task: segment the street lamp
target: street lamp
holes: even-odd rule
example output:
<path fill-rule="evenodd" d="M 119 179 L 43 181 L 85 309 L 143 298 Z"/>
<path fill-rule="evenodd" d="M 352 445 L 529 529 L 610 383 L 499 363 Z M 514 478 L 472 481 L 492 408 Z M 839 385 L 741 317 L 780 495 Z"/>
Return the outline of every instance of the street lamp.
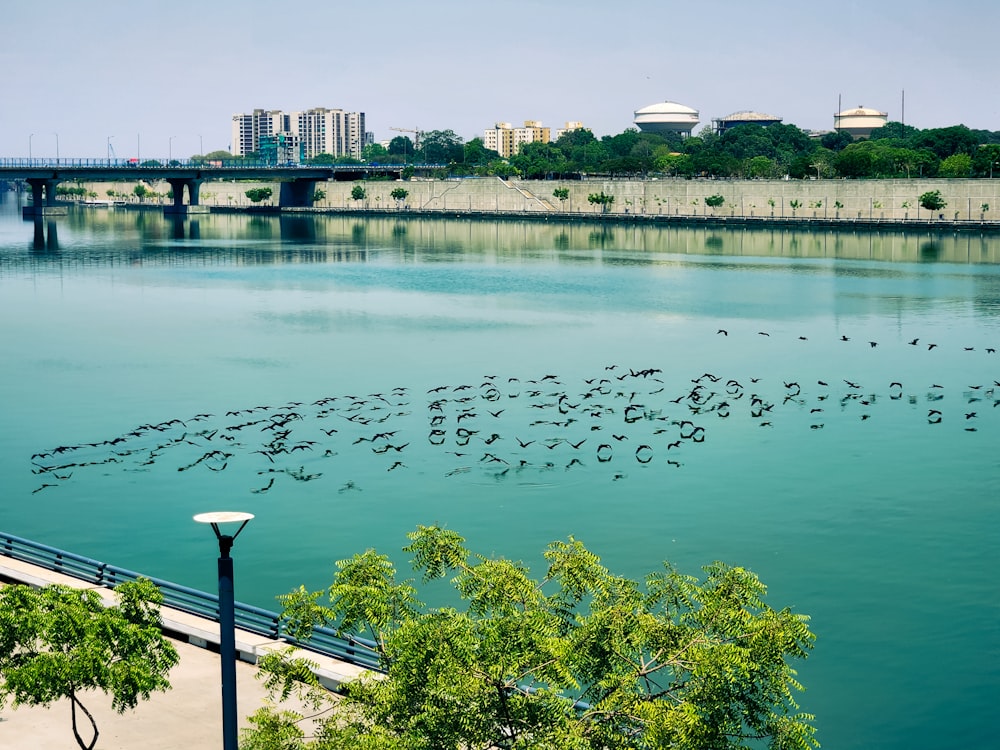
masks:
<path fill-rule="evenodd" d="M 110 141 L 115 136 L 109 135 L 107 138 L 107 153 L 108 165 L 111 166 L 111 145 Z"/>
<path fill-rule="evenodd" d="M 53 132 L 55 137 L 56 147 L 56 161 L 57 167 L 59 164 L 59 136 L 57 132 Z"/>
<path fill-rule="evenodd" d="M 30 133 L 32 134 L 29 134 L 29 163 L 31 162 L 32 158 L 32 140 L 34 133 Z M 992 174 L 992 166 L 991 168 L 991 176 Z"/>
<path fill-rule="evenodd" d="M 172 159 L 172 140 L 177 136 L 170 136 L 168 139 L 168 166 Z"/>
<path fill-rule="evenodd" d="M 196 522 L 210 524 L 219 542 L 218 575 L 221 677 L 223 725 L 223 750 L 238 750 L 236 675 L 235 624 L 233 572 L 233 561 L 229 554 L 235 539 L 254 515 L 249 513 L 224 511 L 197 514 L 193 518 Z M 240 523 L 239 527 L 233 535 L 220 533 L 219 524 Z"/>

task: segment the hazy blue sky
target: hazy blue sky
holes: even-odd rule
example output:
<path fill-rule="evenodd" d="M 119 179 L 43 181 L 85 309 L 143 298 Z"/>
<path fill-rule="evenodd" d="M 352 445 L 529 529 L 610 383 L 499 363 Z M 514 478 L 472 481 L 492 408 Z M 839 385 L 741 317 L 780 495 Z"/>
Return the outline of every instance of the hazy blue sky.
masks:
<path fill-rule="evenodd" d="M 0 52 L 0 156 L 27 156 L 30 136 L 33 156 L 55 156 L 57 133 L 61 156 L 104 156 L 109 135 L 118 156 L 181 156 L 228 147 L 232 114 L 259 108 L 291 111 L 319 106 L 366 112 L 368 127 L 380 141 L 398 134 L 388 128 L 452 129 L 469 140 L 497 121 L 539 120 L 554 128 L 578 119 L 600 136 L 630 128 L 634 109 L 668 99 L 699 109 L 702 123 L 746 108 L 773 114 L 805 129 L 830 129 L 837 105 L 876 107 L 900 119 L 901 92 L 905 90 L 905 122 L 923 128 L 959 124 L 1000 131 L 1000 4 L 993 0 L 894 0 L 815 3 L 768 0 L 719 0 L 679 3 L 662 0 L 530 0 L 350 3 L 279 3 L 272 0 L 43 0 L 4 3 Z"/>

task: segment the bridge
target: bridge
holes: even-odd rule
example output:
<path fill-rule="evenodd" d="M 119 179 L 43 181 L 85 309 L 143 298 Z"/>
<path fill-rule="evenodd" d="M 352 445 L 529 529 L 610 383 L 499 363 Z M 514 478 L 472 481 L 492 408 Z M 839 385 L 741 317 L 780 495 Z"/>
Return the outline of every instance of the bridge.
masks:
<path fill-rule="evenodd" d="M 25 208 L 25 216 L 62 213 L 65 209 L 56 204 L 56 186 L 62 181 L 120 181 L 163 180 L 170 184 L 173 192 L 173 204 L 165 209 L 168 213 L 205 213 L 208 209 L 199 205 L 199 187 L 206 180 L 260 180 L 280 183 L 279 207 L 312 207 L 316 183 L 323 181 L 352 181 L 375 177 L 400 179 L 405 168 L 411 167 L 416 174 L 428 174 L 446 165 L 388 165 L 368 164 L 346 165 L 275 165 L 241 160 L 227 161 L 187 161 L 169 160 L 166 164 L 157 160 L 89 159 L 0 159 L 0 181 L 24 181 L 31 187 L 33 206 Z"/>

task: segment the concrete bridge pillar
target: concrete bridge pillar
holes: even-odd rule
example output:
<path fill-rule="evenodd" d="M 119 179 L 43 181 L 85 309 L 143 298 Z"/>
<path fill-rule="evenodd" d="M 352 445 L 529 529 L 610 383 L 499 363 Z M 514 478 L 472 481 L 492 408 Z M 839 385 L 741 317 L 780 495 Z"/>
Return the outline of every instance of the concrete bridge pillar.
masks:
<path fill-rule="evenodd" d="M 26 178 L 32 190 L 32 206 L 26 206 L 23 210 L 23 216 L 36 216 L 62 214 L 67 214 L 66 206 L 56 206 L 56 187 L 61 180 L 49 178 Z"/>
<path fill-rule="evenodd" d="M 165 213 L 177 214 L 208 213 L 208 208 L 200 206 L 198 202 L 201 179 L 191 178 L 167 178 L 167 182 L 171 185 L 173 196 L 173 203 L 165 208 Z M 189 200 L 188 205 L 184 205 L 184 190 L 186 186 Z"/>
<path fill-rule="evenodd" d="M 318 179 L 302 178 L 297 178 L 289 182 L 280 183 L 279 202 L 279 207 L 313 207 L 313 196 L 315 192 L 315 185 Z"/>

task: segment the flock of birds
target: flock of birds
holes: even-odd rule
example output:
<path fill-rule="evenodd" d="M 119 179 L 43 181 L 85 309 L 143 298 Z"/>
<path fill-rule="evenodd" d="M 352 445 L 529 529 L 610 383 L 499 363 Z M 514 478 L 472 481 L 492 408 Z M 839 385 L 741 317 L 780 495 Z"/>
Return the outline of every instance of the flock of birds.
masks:
<path fill-rule="evenodd" d="M 866 421 L 875 417 L 877 403 L 902 401 L 929 426 L 955 421 L 972 434 L 1000 402 L 1000 381 L 970 384 L 961 389 L 962 411 L 945 414 L 945 388 L 939 383 L 861 383 L 849 379 L 805 381 L 750 377 L 741 379 L 708 372 L 675 383 L 658 367 L 633 368 L 611 364 L 591 376 L 572 380 L 551 373 L 528 378 L 485 375 L 470 382 L 435 386 L 418 392 L 405 386 L 364 394 L 330 395 L 313 401 L 253 406 L 141 424 L 109 439 L 44 449 L 31 455 L 32 472 L 42 480 L 35 493 L 60 486 L 88 470 L 142 472 L 239 472 L 249 493 L 266 494 L 285 482 L 313 482 L 329 474 L 340 482 L 351 473 L 361 474 L 361 456 L 367 471 L 404 472 L 434 467 L 448 477 L 472 473 L 497 479 L 535 472 L 605 466 L 612 480 L 625 479 L 630 466 L 682 467 L 685 455 L 728 421 L 760 429 L 772 428 L 791 413 L 812 431 L 823 430 L 835 416 Z M 902 344 L 956 356 L 977 352 L 976 347 L 941 346 L 915 338 Z M 362 489 L 354 478 L 339 486 L 339 493 Z M 877 348 L 877 341 L 861 341 L 862 347 Z M 729 337 L 728 330 L 718 329 L 716 336 Z M 980 351 L 993 356 L 993 347 Z M 841 343 L 853 340 L 842 334 Z"/>

